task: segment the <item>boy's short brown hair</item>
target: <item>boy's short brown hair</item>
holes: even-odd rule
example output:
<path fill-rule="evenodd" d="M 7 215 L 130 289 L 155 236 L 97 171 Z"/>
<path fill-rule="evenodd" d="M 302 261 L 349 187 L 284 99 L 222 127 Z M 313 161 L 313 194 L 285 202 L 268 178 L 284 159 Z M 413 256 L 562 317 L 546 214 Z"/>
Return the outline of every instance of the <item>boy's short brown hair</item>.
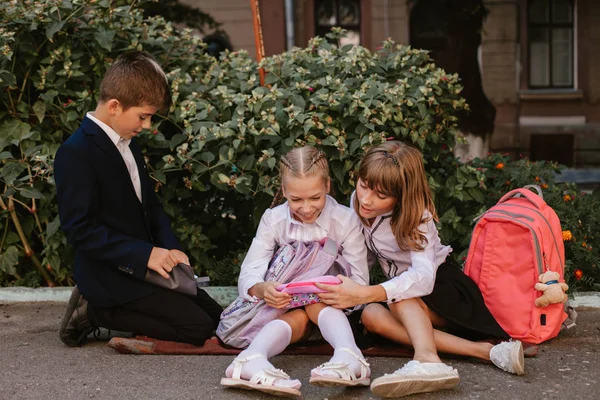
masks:
<path fill-rule="evenodd" d="M 148 106 L 153 106 L 158 108 L 160 112 L 167 112 L 172 101 L 169 83 L 164 72 L 151 55 L 145 52 L 137 51 L 131 51 L 122 54 L 117 58 L 107 71 L 101 83 L 100 90 L 100 102 L 106 102 L 112 99 L 117 99 L 125 110 L 131 107 Z"/>

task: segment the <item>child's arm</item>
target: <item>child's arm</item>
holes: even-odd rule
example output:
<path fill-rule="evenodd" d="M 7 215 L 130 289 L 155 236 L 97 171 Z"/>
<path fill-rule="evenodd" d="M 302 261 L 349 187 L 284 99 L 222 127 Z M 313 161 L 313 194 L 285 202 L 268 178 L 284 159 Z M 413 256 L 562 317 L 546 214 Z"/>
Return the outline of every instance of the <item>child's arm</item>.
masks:
<path fill-rule="evenodd" d="M 362 231 L 362 226 L 357 216 L 353 213 L 349 213 L 349 219 L 343 222 L 348 233 L 341 245 L 342 250 L 341 254 L 346 261 L 351 265 L 351 279 L 358 283 L 360 285 L 369 285 L 369 270 L 367 260 L 367 249 Z"/>
<path fill-rule="evenodd" d="M 238 285 L 239 295 L 249 300 L 254 300 L 257 298 L 264 298 L 269 285 L 265 283 L 264 279 L 267 271 L 269 262 L 273 256 L 277 242 L 275 228 L 272 224 L 272 218 L 273 210 L 267 209 L 263 215 L 260 222 L 255 236 L 241 266 L 240 274 L 238 280 Z"/>
<path fill-rule="evenodd" d="M 387 302 L 396 302 L 403 299 L 418 298 L 428 295 L 432 292 L 434 287 L 437 268 L 450 252 L 451 247 L 441 245 L 439 238 L 437 229 L 432 219 L 418 226 L 419 231 L 423 233 L 427 239 L 427 243 L 423 251 L 410 251 L 411 266 L 404 272 L 388 281 L 381 284 L 387 293 Z"/>
<path fill-rule="evenodd" d="M 147 271 L 147 264 L 154 246 L 149 242 L 129 237 L 98 222 L 99 198 L 98 189 L 94 183 L 97 179 L 90 163 L 86 158 L 86 152 L 67 142 L 61 146 L 57 152 L 54 164 L 57 198 L 61 227 L 65 233 L 68 240 L 77 250 L 96 260 L 103 261 L 107 267 L 127 266 L 133 270 L 133 276 L 143 279 Z"/>

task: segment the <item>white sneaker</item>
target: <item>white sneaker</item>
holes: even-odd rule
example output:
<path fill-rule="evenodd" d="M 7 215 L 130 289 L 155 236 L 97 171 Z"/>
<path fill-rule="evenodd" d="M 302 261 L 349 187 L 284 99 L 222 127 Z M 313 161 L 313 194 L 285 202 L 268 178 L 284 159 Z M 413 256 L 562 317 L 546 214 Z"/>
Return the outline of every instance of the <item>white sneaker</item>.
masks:
<path fill-rule="evenodd" d="M 524 375 L 524 359 L 523 346 L 520 341 L 512 341 L 503 342 L 493 347 L 490 352 L 490 360 L 499 368 L 507 372 L 519 375 Z"/>
<path fill-rule="evenodd" d="M 457 370 L 443 363 L 422 363 L 416 360 L 411 360 L 400 369 L 391 374 L 387 374 L 372 381 L 371 386 L 371 390 L 374 395 L 386 398 L 404 396 L 417 393 L 427 392 L 431 392 L 455 387 L 460 381 Z"/>

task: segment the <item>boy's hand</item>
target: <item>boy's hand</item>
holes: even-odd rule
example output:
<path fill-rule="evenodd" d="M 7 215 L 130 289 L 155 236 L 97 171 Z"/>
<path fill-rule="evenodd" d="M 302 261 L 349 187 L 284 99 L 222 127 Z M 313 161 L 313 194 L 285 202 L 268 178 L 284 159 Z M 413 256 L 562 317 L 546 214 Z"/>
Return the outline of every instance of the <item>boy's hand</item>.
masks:
<path fill-rule="evenodd" d="M 148 263 L 148 267 L 158 273 L 166 279 L 170 279 L 168 273 L 179 263 L 190 263 L 186 255 L 178 250 L 168 250 L 163 248 L 155 247 L 152 250 Z"/>
<path fill-rule="evenodd" d="M 178 261 L 178 263 L 182 263 L 185 264 L 190 265 L 190 263 L 189 259 L 187 255 L 181 251 L 176 249 L 172 249 L 168 251 L 172 254 L 170 255 L 174 256 Z"/>

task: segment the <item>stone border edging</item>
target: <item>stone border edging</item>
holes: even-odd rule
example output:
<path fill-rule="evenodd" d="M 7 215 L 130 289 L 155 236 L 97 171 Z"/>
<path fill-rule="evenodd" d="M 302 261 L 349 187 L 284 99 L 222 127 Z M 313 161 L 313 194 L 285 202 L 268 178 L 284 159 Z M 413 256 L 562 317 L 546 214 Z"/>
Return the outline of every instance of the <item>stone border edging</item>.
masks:
<path fill-rule="evenodd" d="M 67 302 L 72 291 L 72 287 L 39 288 L 17 287 L 0 288 L 0 304 L 16 303 L 23 302 Z M 231 286 L 220 287 L 208 286 L 202 288 L 221 305 L 225 307 L 231 303 L 237 296 L 237 287 Z M 572 306 L 577 307 L 581 307 L 600 308 L 600 292 L 582 292 L 574 295 L 574 299 L 570 300 Z"/>

